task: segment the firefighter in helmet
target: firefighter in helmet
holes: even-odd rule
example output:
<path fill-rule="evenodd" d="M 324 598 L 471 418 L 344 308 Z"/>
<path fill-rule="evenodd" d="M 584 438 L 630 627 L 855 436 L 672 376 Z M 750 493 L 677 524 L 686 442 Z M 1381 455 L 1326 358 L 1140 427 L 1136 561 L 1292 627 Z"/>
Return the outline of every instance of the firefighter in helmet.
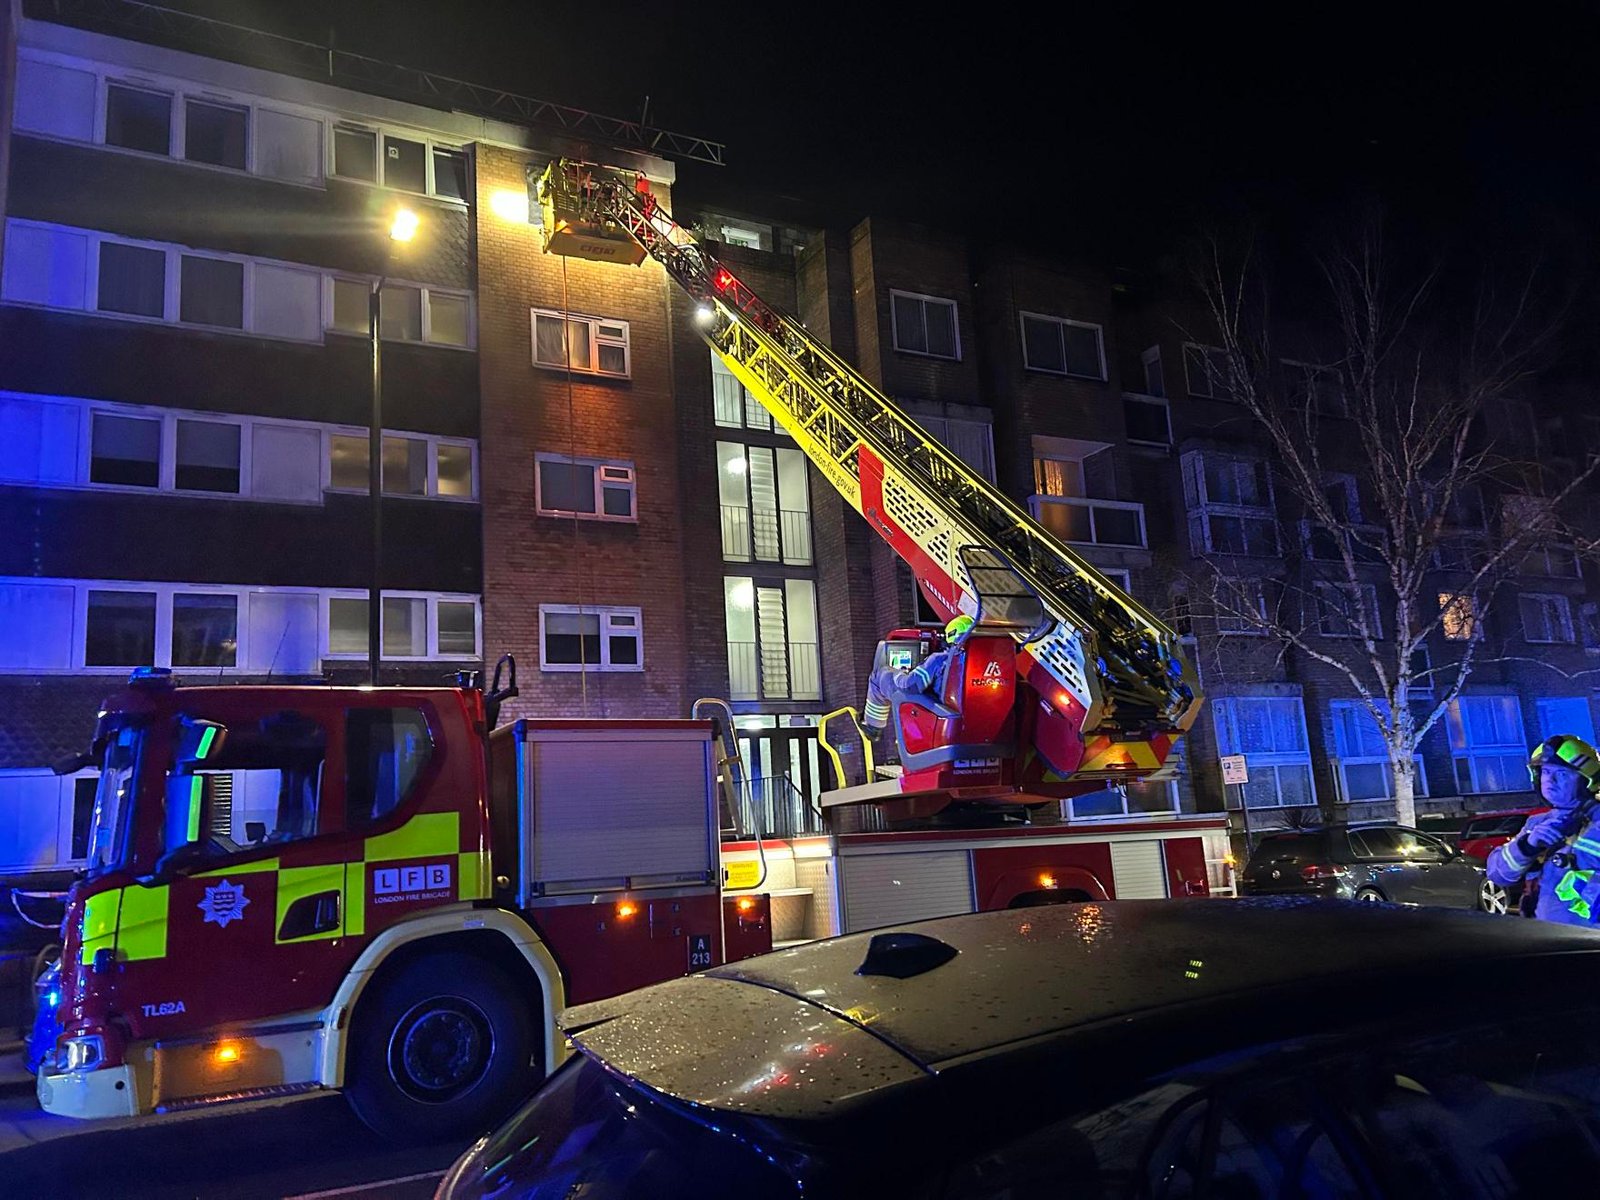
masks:
<path fill-rule="evenodd" d="M 896 748 L 893 737 L 887 733 L 890 722 L 892 697 L 898 692 L 921 692 L 937 698 L 943 694 L 945 678 L 956 649 L 963 644 L 975 626 L 974 618 L 961 613 L 945 625 L 944 646 L 910 669 L 897 669 L 886 661 L 885 644 L 881 643 L 868 682 L 868 695 L 863 710 L 863 722 L 880 754 L 878 762 L 892 762 Z"/>
<path fill-rule="evenodd" d="M 1490 855 L 1486 868 L 1490 879 L 1504 888 L 1526 879 L 1528 888 L 1538 888 L 1535 916 L 1546 921 L 1600 928 L 1600 799 L 1600 757 L 1593 746 L 1574 735 L 1564 734 L 1548 737 L 1531 751 L 1528 767 L 1532 784 L 1552 810 L 1529 820 L 1519 834 Z"/>

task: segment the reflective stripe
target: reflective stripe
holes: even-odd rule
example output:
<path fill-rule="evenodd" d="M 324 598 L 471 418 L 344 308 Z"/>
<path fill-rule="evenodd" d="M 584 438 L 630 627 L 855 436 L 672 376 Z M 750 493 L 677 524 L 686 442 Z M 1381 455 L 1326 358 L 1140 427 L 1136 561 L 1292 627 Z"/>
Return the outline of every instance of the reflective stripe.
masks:
<path fill-rule="evenodd" d="M 1600 843 L 1590 838 L 1584 837 L 1580 837 L 1573 843 L 1575 847 L 1592 855 L 1600 856 Z"/>
<path fill-rule="evenodd" d="M 365 899 L 366 889 L 366 868 L 364 863 L 350 863 L 345 865 L 343 881 L 343 914 L 344 932 L 349 936 L 360 936 L 364 934 Z"/>
<path fill-rule="evenodd" d="M 200 824 L 203 789 L 203 776 L 195 775 L 192 780 L 186 836 L 186 844 L 192 844 L 200 841 Z M 215 730 L 208 728 L 205 732 L 206 745 L 214 735 Z M 199 757 L 205 757 L 203 746 Z"/>
<path fill-rule="evenodd" d="M 1499 852 L 1506 863 L 1512 870 L 1519 873 L 1527 871 L 1532 864 L 1532 859 L 1524 859 L 1516 849 L 1516 840 L 1513 839 L 1503 844 Z"/>
<path fill-rule="evenodd" d="M 1595 873 L 1593 869 L 1585 870 L 1568 870 L 1556 887 L 1555 894 L 1558 899 L 1568 903 L 1568 910 L 1586 921 L 1591 915 L 1591 908 L 1589 902 L 1581 896 L 1576 886 L 1576 881 L 1589 882 Z"/>
<path fill-rule="evenodd" d="M 393 832 L 365 839 L 363 861 L 374 862 L 440 856 L 455 856 L 459 851 L 459 814 L 454 812 L 417 814 Z"/>
<path fill-rule="evenodd" d="M 169 886 L 162 885 L 155 887 L 130 886 L 124 889 L 117 938 L 118 960 L 133 961 L 164 958 L 167 950 Z"/>
<path fill-rule="evenodd" d="M 83 965 L 91 964 L 96 951 L 103 948 L 110 949 L 114 947 L 122 893 L 121 888 L 89 896 L 85 903 L 81 958 Z"/>
<path fill-rule="evenodd" d="M 487 899 L 491 893 L 492 877 L 489 851 L 485 850 L 458 854 L 458 898 L 462 900 Z"/>

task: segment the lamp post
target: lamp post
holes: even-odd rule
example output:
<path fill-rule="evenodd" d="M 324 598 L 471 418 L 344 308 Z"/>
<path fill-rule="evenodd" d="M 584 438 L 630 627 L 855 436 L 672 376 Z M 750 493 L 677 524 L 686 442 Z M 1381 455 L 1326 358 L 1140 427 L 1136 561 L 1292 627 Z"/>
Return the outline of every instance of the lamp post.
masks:
<path fill-rule="evenodd" d="M 371 365 L 371 413 L 369 435 L 369 491 L 371 518 L 371 558 L 368 597 L 368 633 L 369 685 L 378 686 L 381 647 L 382 491 L 382 416 L 381 293 L 392 257 L 393 244 L 411 242 L 419 225 L 419 218 L 410 209 L 400 208 L 395 213 L 388 232 L 390 243 L 385 272 L 374 285 L 369 297 L 369 330 Z"/>

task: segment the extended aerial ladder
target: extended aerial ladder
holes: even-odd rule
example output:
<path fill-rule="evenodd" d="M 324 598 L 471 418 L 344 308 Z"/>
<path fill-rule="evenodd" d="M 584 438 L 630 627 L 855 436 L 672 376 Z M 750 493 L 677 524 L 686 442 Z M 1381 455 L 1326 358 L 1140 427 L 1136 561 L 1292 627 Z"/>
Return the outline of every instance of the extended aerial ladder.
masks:
<path fill-rule="evenodd" d="M 958 459 L 798 322 L 767 305 L 663 209 L 643 178 L 564 158 L 551 163 L 537 184 L 547 252 L 635 265 L 652 256 L 696 303 L 696 320 L 706 341 L 744 387 L 761 402 L 833 486 L 908 565 L 941 620 L 964 612 L 979 622 L 967 652 L 966 674 L 932 702 L 897 696 L 895 723 L 904 745 L 921 744 L 896 780 L 868 787 L 896 794 L 935 790 L 966 797 L 1024 794 L 1056 798 L 1147 775 L 1160 768 L 1197 714 L 1201 693 L 1175 632 Z M 965 688 L 965 696 L 1005 708 L 1005 717 L 963 734 L 963 713 L 949 704 Z"/>

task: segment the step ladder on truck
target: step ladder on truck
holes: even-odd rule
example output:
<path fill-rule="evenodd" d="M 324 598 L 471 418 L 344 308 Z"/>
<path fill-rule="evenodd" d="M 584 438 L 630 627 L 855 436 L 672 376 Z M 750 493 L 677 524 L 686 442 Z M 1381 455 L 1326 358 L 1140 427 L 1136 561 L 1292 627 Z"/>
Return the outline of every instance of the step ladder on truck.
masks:
<path fill-rule="evenodd" d="M 902 691 L 889 697 L 897 770 L 875 771 L 856 713 L 848 713 L 864 769 L 851 774 L 823 731 L 837 784 L 819 800 L 833 814 L 866 804 L 887 820 L 904 823 L 984 807 L 1059 814 L 1061 799 L 1153 776 L 1164 768 L 1202 703 L 1197 680 L 1175 632 L 933 439 L 797 321 L 766 304 L 660 205 L 644 178 L 590 163 L 558 158 L 535 183 L 547 252 L 637 266 L 650 257 L 693 299 L 699 331 L 716 356 L 791 437 L 828 481 L 909 566 L 940 619 L 969 616 L 975 628 L 951 653 L 938 696 Z M 841 834 L 798 840 L 724 853 L 728 882 L 757 853 L 761 879 L 813 897 L 802 926 L 807 937 L 846 932 L 886 917 L 896 920 L 1051 899 L 1206 894 L 1208 861 L 1225 853 L 1225 818 L 1219 815 L 1079 827 Z M 885 888 L 916 901 L 879 903 L 873 897 Z M 929 880 L 925 888 L 907 887 L 910 874 Z M 781 943 L 798 931 L 781 926 L 774 934 Z"/>

